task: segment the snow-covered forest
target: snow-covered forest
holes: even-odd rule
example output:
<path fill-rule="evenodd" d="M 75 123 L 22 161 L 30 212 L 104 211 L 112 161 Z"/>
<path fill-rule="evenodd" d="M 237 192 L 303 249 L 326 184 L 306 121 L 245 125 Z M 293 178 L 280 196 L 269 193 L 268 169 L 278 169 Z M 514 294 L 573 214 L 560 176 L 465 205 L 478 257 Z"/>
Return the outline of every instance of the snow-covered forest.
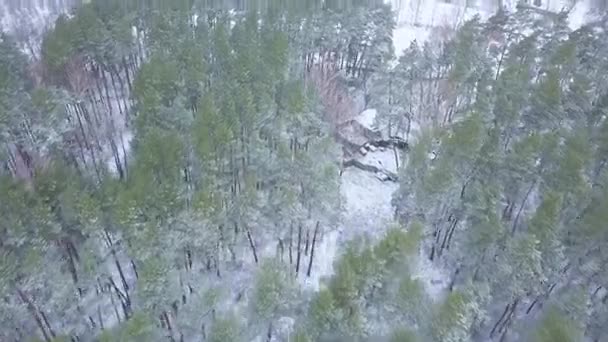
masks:
<path fill-rule="evenodd" d="M 255 342 L 269 341 L 510 342 L 603 342 L 608 340 L 608 19 L 603 2 L 584 1 L 558 6 L 551 2 L 471 1 L 461 4 L 464 14 L 438 23 L 428 15 L 442 15 L 431 2 L 367 0 L 230 1 L 40 0 L 31 9 L 19 1 L 8 0 L 0 5 L 0 112 L 0 341 L 171 341 Z"/>

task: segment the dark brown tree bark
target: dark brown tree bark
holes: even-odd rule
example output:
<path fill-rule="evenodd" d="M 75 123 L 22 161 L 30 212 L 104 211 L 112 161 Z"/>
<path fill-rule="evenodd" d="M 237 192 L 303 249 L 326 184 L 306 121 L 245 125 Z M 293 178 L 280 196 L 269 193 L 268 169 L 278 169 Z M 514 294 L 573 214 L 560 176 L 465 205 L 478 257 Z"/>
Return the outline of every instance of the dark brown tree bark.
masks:
<path fill-rule="evenodd" d="M 317 238 L 318 235 L 320 222 L 318 220 L 317 222 L 314 231 L 312 241 L 309 263 L 307 271 L 307 276 L 310 277 L 313 263 L 314 254 L 314 250 Z"/>

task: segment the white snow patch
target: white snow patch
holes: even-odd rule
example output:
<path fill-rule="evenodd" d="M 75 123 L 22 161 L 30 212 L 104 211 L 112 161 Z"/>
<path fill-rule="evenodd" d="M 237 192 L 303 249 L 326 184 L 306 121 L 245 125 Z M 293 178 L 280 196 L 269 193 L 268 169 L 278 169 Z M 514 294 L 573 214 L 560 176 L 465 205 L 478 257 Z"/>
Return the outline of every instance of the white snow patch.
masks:
<path fill-rule="evenodd" d="M 319 258 L 319 264 L 324 262 L 325 266 L 316 265 L 325 271 L 324 275 L 330 276 L 333 271 L 333 263 L 337 255 L 336 251 L 338 244 L 343 244 L 357 236 L 366 235 L 374 239 L 382 237 L 394 221 L 394 209 L 391 203 L 392 195 L 398 188 L 398 184 L 391 182 L 383 182 L 377 179 L 374 174 L 355 168 L 349 168 L 343 173 L 341 181 L 341 193 L 345 201 L 344 206 L 344 214 L 338 241 L 328 239 L 329 246 L 325 247 L 330 252 L 325 254 L 325 258 Z M 439 300 L 449 284 L 449 274 L 439 266 L 431 262 L 426 255 L 421 252 L 415 263 L 411 265 L 413 278 L 418 279 L 422 282 L 428 295 L 434 300 Z M 380 163 L 389 171 L 396 172 L 393 152 L 389 150 L 371 152 L 359 161 L 367 164 Z"/>
<path fill-rule="evenodd" d="M 397 57 L 401 56 L 404 49 L 408 48 L 415 39 L 420 45 L 427 41 L 435 41 L 440 38 L 432 34 L 432 30 L 442 27 L 456 28 L 466 21 L 471 19 L 478 14 L 482 20 L 486 20 L 498 10 L 497 2 L 480 0 L 475 1 L 465 0 L 454 0 L 451 4 L 443 0 L 387 0 L 395 11 L 397 26 L 393 34 L 393 42 Z M 593 19 L 593 9 L 592 0 L 577 0 L 569 15 L 569 25 L 571 29 L 576 30 Z M 545 10 L 557 13 L 572 6 L 570 1 L 542 1 L 539 9 Z M 516 11 L 517 0 L 504 0 L 503 5 L 510 11 Z"/>
<path fill-rule="evenodd" d="M 392 193 L 397 190 L 398 184 L 391 182 L 382 182 L 376 178 L 374 174 L 354 168 L 349 168 L 344 171 L 341 181 L 341 191 L 344 201 L 344 215 L 342 223 L 342 240 L 349 239 L 362 234 L 369 234 L 373 236 L 377 236 L 386 231 L 393 219 L 393 209 L 391 203 Z M 370 157 L 380 152 L 370 153 Z"/>
<path fill-rule="evenodd" d="M 449 284 L 449 272 L 448 272 L 437 264 L 430 261 L 427 255 L 422 248 L 416 261 L 412 268 L 412 279 L 417 279 L 422 283 L 428 296 L 435 301 L 440 301 L 447 289 Z"/>
<path fill-rule="evenodd" d="M 576 2 L 569 15 L 569 26 L 572 30 L 576 30 L 583 26 L 586 23 L 593 19 L 593 14 L 589 0 L 580 0 Z"/>
<path fill-rule="evenodd" d="M 401 163 L 400 156 L 400 152 L 397 152 L 397 156 L 395 158 L 395 152 L 391 149 L 383 151 L 378 151 L 374 153 L 369 153 L 362 158 L 358 160 L 364 164 L 365 164 L 377 167 L 377 168 L 391 172 L 396 174 L 398 171 L 397 162 Z"/>
<path fill-rule="evenodd" d="M 360 113 L 355 119 L 356 121 L 364 127 L 370 130 L 375 130 L 375 122 L 377 114 L 377 110 L 375 109 L 367 109 Z"/>
<path fill-rule="evenodd" d="M 393 42 L 395 50 L 396 55 L 399 56 L 403 54 L 403 51 L 410 47 L 411 43 L 415 40 L 419 45 L 423 45 L 429 38 L 430 33 L 430 29 L 425 27 L 410 25 L 404 25 L 395 29 L 393 33 Z"/>

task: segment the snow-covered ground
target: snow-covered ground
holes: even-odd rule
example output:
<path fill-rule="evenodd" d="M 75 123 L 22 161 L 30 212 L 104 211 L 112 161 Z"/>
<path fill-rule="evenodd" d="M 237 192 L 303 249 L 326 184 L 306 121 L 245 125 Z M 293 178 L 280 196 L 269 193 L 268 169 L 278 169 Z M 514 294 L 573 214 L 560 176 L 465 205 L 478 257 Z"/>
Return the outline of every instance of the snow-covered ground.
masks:
<path fill-rule="evenodd" d="M 304 284 L 310 289 L 318 290 L 324 278 L 330 277 L 333 273 L 333 265 L 339 257 L 340 253 L 348 242 L 357 237 L 364 236 L 376 240 L 382 237 L 385 232 L 394 224 L 394 209 L 391 203 L 393 193 L 399 188 L 398 183 L 390 181 L 382 181 L 372 172 L 364 171 L 355 167 L 351 167 L 344 170 L 340 180 L 340 188 L 343 204 L 342 220 L 339 229 L 326 233 L 316 250 L 318 257 L 313 265 L 313 276 L 305 280 Z M 429 296 L 434 299 L 440 298 L 447 285 L 448 274 L 434 264 L 430 262 L 426 256 L 419 255 L 414 265 L 410 265 L 413 277 L 422 281 Z M 363 155 L 359 155 L 358 162 L 368 165 L 396 174 L 406 158 L 396 157 L 392 149 L 374 148 Z M 355 120 L 369 129 L 374 129 L 376 109 L 368 109 L 360 114 Z"/>
<path fill-rule="evenodd" d="M 404 49 L 408 48 L 414 40 L 421 44 L 430 39 L 441 39 L 437 30 L 441 28 L 455 29 L 464 22 L 478 14 L 483 21 L 493 15 L 497 9 L 497 1 L 492 0 L 388 0 L 395 12 L 397 23 L 393 36 L 393 42 L 397 56 L 401 55 Z M 535 6 L 540 9 L 554 12 L 558 12 L 564 9 L 570 10 L 569 20 L 570 28 L 575 30 L 594 18 L 598 11 L 593 4 L 593 0 L 576 0 L 573 7 L 571 0 L 542 0 L 540 6 Z M 503 0 L 504 6 L 511 11 L 516 10 L 517 0 Z"/>

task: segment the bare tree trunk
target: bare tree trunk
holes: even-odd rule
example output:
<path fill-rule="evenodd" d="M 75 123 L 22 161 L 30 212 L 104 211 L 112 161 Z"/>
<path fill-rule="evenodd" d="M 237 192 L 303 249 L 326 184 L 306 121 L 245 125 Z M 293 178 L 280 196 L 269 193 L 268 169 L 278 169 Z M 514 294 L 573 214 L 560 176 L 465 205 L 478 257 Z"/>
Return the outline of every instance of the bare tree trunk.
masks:
<path fill-rule="evenodd" d="M 495 80 L 496 81 L 497 81 L 500 75 L 502 64 L 508 48 L 509 47 L 508 43 L 510 40 L 512 36 L 512 32 L 511 31 L 507 37 L 506 42 L 501 52 L 501 56 L 500 56 L 496 71 Z"/>
<path fill-rule="evenodd" d="M 321 222 L 317 221 L 314 231 L 313 236 L 310 254 L 309 265 L 308 264 L 307 276 L 310 277 L 313 263 L 314 254 L 314 250 L 319 229 L 319 225 L 320 223 Z"/>
<path fill-rule="evenodd" d="M 121 320 L 119 312 L 116 306 L 116 304 L 114 298 L 114 294 L 111 290 L 110 292 L 110 295 L 111 303 L 113 307 L 117 320 L 118 323 L 121 323 Z"/>
<path fill-rule="evenodd" d="M 122 306 L 124 316 L 126 320 L 130 317 L 129 312 L 130 308 L 130 304 L 128 299 L 126 295 L 120 290 L 111 276 L 108 279 L 111 286 L 114 290 L 118 296 L 121 302 L 121 308 Z"/>
<path fill-rule="evenodd" d="M 533 189 L 536 184 L 536 179 L 531 185 L 527 191 L 525 196 L 520 207 L 516 216 L 513 223 L 511 234 L 514 235 L 517 229 L 517 226 L 519 218 L 521 214 L 529 196 Z"/>
<path fill-rule="evenodd" d="M 121 280 L 125 293 L 124 293 L 127 304 L 130 308 L 131 301 L 130 299 L 129 292 L 130 288 L 126 280 L 126 278 L 124 274 L 123 269 L 118 259 L 116 251 L 114 247 L 113 242 L 109 233 L 106 229 L 105 231 L 105 235 L 112 255 L 116 266 L 120 276 Z"/>
<path fill-rule="evenodd" d="M 167 329 L 169 333 L 169 339 L 173 342 L 175 342 L 174 334 L 173 329 L 170 318 L 166 310 L 165 312 L 164 310 L 163 314 L 167 325 Z"/>
<path fill-rule="evenodd" d="M 124 174 L 125 178 L 128 178 L 128 168 L 127 153 L 124 141 L 124 137 L 122 133 L 118 136 L 120 137 L 121 147 L 123 155 L 122 161 L 124 166 Z"/>
<path fill-rule="evenodd" d="M 293 221 L 290 225 L 289 242 L 289 260 L 290 266 L 293 262 L 293 257 L 292 253 L 293 241 L 292 237 L 293 235 Z"/>
<path fill-rule="evenodd" d="M 399 158 L 396 146 L 393 146 L 393 150 L 395 162 L 396 170 L 399 170 Z"/>
<path fill-rule="evenodd" d="M 443 239 L 438 255 L 441 256 L 443 252 L 444 249 L 446 248 L 448 239 L 451 234 L 455 228 L 458 222 L 458 219 L 454 219 L 454 221 L 453 222 L 445 233 Z"/>
<path fill-rule="evenodd" d="M 505 318 L 509 312 L 509 310 L 511 306 L 510 302 L 505 308 L 505 309 L 503 312 L 503 313 L 499 319 L 495 324 L 492 329 L 489 336 L 492 338 L 501 323 Z"/>
<path fill-rule="evenodd" d="M 298 237 L 297 250 L 296 269 L 296 276 L 299 272 L 299 270 L 301 255 L 301 244 L 302 232 L 302 228 L 301 224 L 299 224 L 298 229 Z"/>
<path fill-rule="evenodd" d="M 43 336 L 46 342 L 50 342 L 51 338 L 46 330 L 41 318 L 38 314 L 38 310 L 35 306 L 33 302 L 27 297 L 25 293 L 18 288 L 17 287 L 17 291 L 21 299 L 24 303 L 26 303 L 28 310 L 33 317 L 42 333 Z"/>
<path fill-rule="evenodd" d="M 277 253 L 279 254 L 279 258 L 280 262 L 283 262 L 284 250 L 284 245 L 283 240 L 279 238 L 278 242 Z"/>
<path fill-rule="evenodd" d="M 70 248 L 67 241 L 63 241 L 62 243 L 64 246 L 67 257 L 68 265 L 74 284 L 78 284 L 78 276 L 76 267 L 74 257 Z"/>
<path fill-rule="evenodd" d="M 80 130 L 81 130 L 82 136 L 83 139 L 86 147 L 88 149 L 91 156 L 94 168 L 94 169 L 99 180 L 101 179 L 100 173 L 95 155 L 94 150 L 91 145 L 90 145 L 86 134 L 84 128 L 81 118 L 81 113 L 80 112 L 82 111 L 83 107 L 81 103 L 76 103 L 74 106 L 75 115 L 76 115 Z M 82 115 L 84 115 L 83 111 Z"/>
<path fill-rule="evenodd" d="M 453 234 L 457 227 L 458 221 L 458 219 L 456 219 L 456 221 L 453 226 L 451 230 L 448 235 L 448 241 L 447 239 L 446 249 L 449 250 Z"/>
<path fill-rule="evenodd" d="M 137 268 L 133 260 L 130 261 L 135 277 L 137 278 L 135 279 L 139 279 L 139 277 L 138 273 Z"/>
<path fill-rule="evenodd" d="M 99 77 L 100 75 L 99 66 L 95 66 L 94 69 L 96 72 L 95 76 L 94 77 L 97 90 L 97 91 L 99 95 L 99 99 L 103 106 L 105 104 L 103 91 L 101 86 L 100 83 Z"/>
<path fill-rule="evenodd" d="M 98 318 L 100 325 L 100 329 L 103 330 L 105 329 L 104 324 L 103 318 L 101 312 L 100 306 L 98 304 L 97 310 Z"/>
<path fill-rule="evenodd" d="M 246 227 L 246 231 L 250 246 L 251 247 L 254 258 L 255 263 L 257 264 L 258 262 L 258 258 L 255 245 L 253 240 L 252 237 L 250 230 L 248 226 L 244 226 Z"/>
<path fill-rule="evenodd" d="M 112 104 L 110 98 L 110 94 L 107 79 L 104 70 L 100 67 L 99 66 L 98 71 L 100 73 L 105 90 L 106 94 L 107 105 L 110 115 L 110 117 L 113 117 L 113 109 Z"/>
<path fill-rule="evenodd" d="M 310 245 L 310 233 L 309 229 L 306 229 L 305 246 L 304 251 L 304 255 L 307 256 L 308 256 L 308 253 Z"/>
<path fill-rule="evenodd" d="M 501 332 L 506 332 L 507 329 L 512 321 L 515 311 L 516 310 L 519 303 L 519 299 L 516 299 L 512 305 L 508 316 L 506 317 L 508 318 L 504 320 L 502 325 L 499 329 L 498 331 Z"/>
<path fill-rule="evenodd" d="M 119 152 L 115 142 L 114 137 L 112 132 L 108 132 L 108 137 L 110 144 L 115 165 L 120 179 L 125 179 L 125 175 Z"/>
<path fill-rule="evenodd" d="M 46 315 L 44 312 L 44 311 L 39 310 L 40 314 L 41 315 L 46 326 L 51 336 L 54 338 L 56 337 L 56 334 L 52 328 Z"/>
<path fill-rule="evenodd" d="M 125 88 L 124 83 L 120 75 L 119 69 L 115 66 L 117 65 L 113 65 L 112 69 L 118 81 L 119 86 L 120 86 L 121 93 L 120 98 L 122 98 L 125 119 L 124 120 L 126 124 L 129 120 L 129 104 L 127 101 L 127 99 L 129 95 L 126 90 L 126 86 Z M 117 100 L 118 102 L 118 97 Z"/>
<path fill-rule="evenodd" d="M 110 78 L 114 94 L 114 98 L 115 100 L 120 114 L 125 115 L 125 111 L 122 107 L 120 99 L 120 95 L 119 95 L 115 80 L 115 76 L 113 71 L 113 67 L 107 67 L 108 73 L 110 74 Z"/>
<path fill-rule="evenodd" d="M 129 67 L 126 58 L 126 56 L 123 56 L 122 61 L 122 65 L 125 71 L 125 73 L 127 80 L 127 84 L 129 92 L 130 95 L 132 92 L 132 82 L 129 73 Z"/>

